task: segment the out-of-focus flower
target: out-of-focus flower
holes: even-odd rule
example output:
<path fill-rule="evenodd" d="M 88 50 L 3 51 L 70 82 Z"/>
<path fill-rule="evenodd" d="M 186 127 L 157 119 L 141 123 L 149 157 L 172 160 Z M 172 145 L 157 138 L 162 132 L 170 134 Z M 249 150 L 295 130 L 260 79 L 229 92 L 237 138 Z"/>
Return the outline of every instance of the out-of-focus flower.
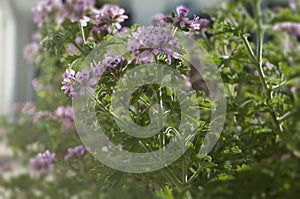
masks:
<path fill-rule="evenodd" d="M 43 88 L 42 84 L 37 80 L 39 79 L 33 79 L 32 82 L 32 86 L 34 91 L 37 91 L 42 89 Z"/>
<path fill-rule="evenodd" d="M 275 66 L 270 62 L 266 62 L 265 64 L 268 70 L 269 69 L 270 70 L 274 68 Z"/>
<path fill-rule="evenodd" d="M 33 115 L 36 113 L 36 107 L 34 103 L 32 102 L 27 102 L 23 104 L 21 104 L 16 108 L 21 109 L 21 113 L 23 114 L 32 116 Z"/>
<path fill-rule="evenodd" d="M 70 106 L 65 106 L 67 107 L 62 106 L 58 106 L 55 111 L 52 115 L 51 118 L 54 120 L 59 122 L 63 124 L 64 128 L 64 129 L 68 130 L 73 129 L 74 125 L 74 109 Z"/>
<path fill-rule="evenodd" d="M 41 40 L 41 36 L 40 33 L 34 33 L 32 36 L 32 40 L 35 42 L 39 42 Z"/>
<path fill-rule="evenodd" d="M 34 15 L 34 19 L 32 20 L 39 26 L 37 27 L 42 27 L 43 25 L 49 21 L 50 15 L 51 14 L 57 11 L 62 9 L 63 5 L 61 0 L 43 0 L 39 2 L 36 7 L 33 8 L 32 11 Z"/>
<path fill-rule="evenodd" d="M 284 22 L 280 23 L 277 23 L 273 26 L 273 30 L 280 30 L 286 32 L 291 35 L 297 37 L 299 37 L 300 35 L 300 23 L 292 22 Z"/>
<path fill-rule="evenodd" d="M 66 0 L 64 4 L 63 9 L 60 9 L 58 14 L 63 20 L 63 18 L 67 18 L 70 19 L 71 22 L 80 22 L 82 26 L 84 26 L 85 27 L 90 20 L 91 19 L 87 16 L 86 16 L 89 10 L 91 12 L 94 8 L 94 4 L 95 4 L 94 0 Z"/>
<path fill-rule="evenodd" d="M 158 13 L 154 15 L 151 19 L 151 24 L 155 26 L 161 26 L 165 24 L 166 24 L 165 20 L 164 20 L 166 16 L 167 15 L 165 15 L 162 13 Z"/>
<path fill-rule="evenodd" d="M 194 18 L 191 22 L 191 30 L 194 31 L 205 32 L 207 29 L 207 25 L 211 22 L 207 19 L 200 19 L 199 16 L 194 16 Z"/>
<path fill-rule="evenodd" d="M 32 122 L 34 124 L 38 123 L 39 121 L 45 118 L 49 118 L 47 117 L 51 116 L 51 113 L 47 111 L 40 111 L 38 112 L 37 112 L 33 115 Z"/>
<path fill-rule="evenodd" d="M 79 45 L 82 44 L 83 40 L 81 36 L 77 36 L 75 39 L 75 43 Z"/>
<path fill-rule="evenodd" d="M 36 157 L 32 158 L 30 161 L 30 165 L 32 170 L 35 177 L 38 178 L 43 174 L 47 174 L 51 173 L 54 166 L 53 162 L 55 159 L 55 154 L 50 152 L 47 150 L 43 153 L 38 153 Z"/>
<path fill-rule="evenodd" d="M 108 152 L 108 147 L 104 146 L 101 148 L 102 153 L 103 152 Z"/>
<path fill-rule="evenodd" d="M 289 6 L 292 10 L 296 10 L 297 8 L 297 4 L 296 0 L 289 0 Z"/>
<path fill-rule="evenodd" d="M 99 10 L 94 9 L 93 16 L 91 23 L 95 25 L 92 29 L 92 33 L 96 34 L 100 34 L 100 32 L 107 32 L 108 34 L 112 34 L 120 30 L 122 27 L 120 23 L 124 22 L 128 17 L 129 16 L 124 15 L 125 11 L 125 10 L 116 5 L 112 5 L 106 4 Z"/>
<path fill-rule="evenodd" d="M 71 43 L 69 43 L 67 44 L 67 48 L 65 52 L 67 54 L 69 54 L 80 55 L 80 51 Z"/>
<path fill-rule="evenodd" d="M 75 155 L 75 156 L 80 157 L 84 155 L 85 154 L 87 150 L 84 146 L 80 145 L 81 146 L 77 146 L 73 148 L 69 148 L 68 151 L 68 152 L 65 156 L 64 158 L 65 160 L 66 161 L 71 158 L 71 157 Z"/>
<path fill-rule="evenodd" d="M 171 31 L 167 29 L 159 27 L 139 27 L 135 33 L 133 33 L 132 38 L 128 43 L 127 49 L 131 52 L 132 59 L 136 59 L 136 64 L 154 62 L 154 56 L 161 53 L 165 55 L 167 60 L 170 65 L 171 63 L 171 58 L 179 59 L 179 54 L 175 51 L 178 50 L 177 39 L 171 35 Z"/>
<path fill-rule="evenodd" d="M 39 56 L 39 55 L 41 48 L 40 44 L 36 42 L 32 42 L 32 43 L 26 45 L 23 50 L 23 57 L 27 62 L 32 64 L 36 62 L 38 60 Z"/>
<path fill-rule="evenodd" d="M 185 87 L 192 88 L 192 85 L 189 77 L 185 75 L 180 75 L 183 77 L 185 85 L 187 86 Z"/>

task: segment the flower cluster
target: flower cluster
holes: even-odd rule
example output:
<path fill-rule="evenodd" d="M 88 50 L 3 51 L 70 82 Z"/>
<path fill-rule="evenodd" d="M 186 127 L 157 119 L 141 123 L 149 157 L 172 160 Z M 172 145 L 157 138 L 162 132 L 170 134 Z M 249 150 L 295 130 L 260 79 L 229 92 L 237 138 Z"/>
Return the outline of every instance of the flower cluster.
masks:
<path fill-rule="evenodd" d="M 273 27 L 273 30 L 281 30 L 293 36 L 298 37 L 300 36 L 300 23 L 290 22 L 284 22 L 280 23 L 276 23 Z"/>
<path fill-rule="evenodd" d="M 188 18 L 187 17 L 189 10 L 186 8 L 182 6 L 179 6 L 176 8 L 177 14 L 176 16 L 175 13 L 171 13 L 171 15 L 169 16 L 164 17 L 164 21 L 167 23 L 170 23 L 174 25 L 172 26 L 179 28 L 184 31 L 194 31 L 201 32 L 206 31 L 206 28 L 210 21 L 207 19 L 199 19 L 201 18 L 195 15 L 193 19 L 191 20 Z"/>
<path fill-rule="evenodd" d="M 151 19 L 151 24 L 154 26 L 162 26 L 166 24 L 165 19 L 166 17 L 167 16 L 162 13 L 156 13 Z"/>
<path fill-rule="evenodd" d="M 116 5 L 110 5 L 106 4 L 99 10 L 94 10 L 93 17 L 94 18 L 90 21 L 94 26 L 92 29 L 92 33 L 95 34 L 100 34 L 100 32 L 105 32 L 111 34 L 112 34 L 121 29 L 121 27 L 120 23 L 124 22 L 128 17 L 129 16 L 124 15 L 125 11 L 125 10 Z"/>
<path fill-rule="evenodd" d="M 55 17 L 55 19 L 58 24 L 61 24 L 65 19 L 69 19 L 72 22 L 80 22 L 83 26 L 87 26 L 87 22 L 91 19 L 85 14 L 94 9 L 94 0 L 65 0 L 64 3 L 60 0 L 43 0 L 36 4 L 38 5 L 31 10 L 34 14 L 34 22 L 39 26 L 37 27 L 41 27 L 50 20 L 52 13 Z"/>
<path fill-rule="evenodd" d="M 37 24 L 38 27 L 41 27 L 50 20 L 50 14 L 57 12 L 62 9 L 63 5 L 61 0 L 41 0 L 37 5 L 37 6 L 32 9 L 34 16 L 33 20 L 35 24 Z M 56 20 L 61 22 L 62 21 L 63 21 L 62 17 L 58 17 L 60 16 L 58 14 Z"/>
<path fill-rule="evenodd" d="M 289 6 L 292 10 L 296 10 L 299 5 L 299 2 L 296 2 L 296 0 L 289 0 Z"/>
<path fill-rule="evenodd" d="M 75 45 L 71 43 L 67 43 L 67 48 L 65 52 L 67 54 L 69 54 L 80 55 L 80 51 L 74 46 Z M 81 45 L 83 41 L 81 36 L 77 36 L 75 40 L 74 39 L 75 44 L 80 45 Z"/>
<path fill-rule="evenodd" d="M 165 28 L 159 27 L 139 27 L 136 32 L 134 32 L 131 39 L 128 43 L 127 49 L 131 52 L 132 59 L 135 59 L 137 64 L 153 62 L 156 55 L 160 54 L 164 54 L 170 65 L 172 58 L 179 59 L 179 54 L 175 51 L 179 49 L 177 39 L 171 35 L 171 31 Z"/>
<path fill-rule="evenodd" d="M 66 0 L 63 2 L 60 0 L 42 0 L 31 10 L 34 14 L 34 22 L 40 27 L 41 27 L 50 20 L 50 16 L 51 14 L 55 15 L 55 19 L 58 24 L 62 23 L 65 19 L 69 19 L 72 22 L 80 22 L 84 27 L 92 19 L 86 15 L 91 14 L 93 18 L 92 22 L 95 26 L 94 30 L 106 30 L 111 34 L 115 29 L 119 30 L 121 27 L 120 23 L 124 21 L 128 18 L 125 14 L 125 10 L 116 5 L 112 5 L 106 4 L 99 10 L 95 8 L 95 4 L 94 0 Z"/>
<path fill-rule="evenodd" d="M 74 87 L 75 77 L 75 71 L 69 68 L 64 72 L 63 76 L 62 74 L 63 80 L 61 89 L 65 91 L 64 92 L 65 94 L 69 92 L 69 96 L 72 98 L 75 98 L 77 96 L 77 92 L 76 94 Z"/>
<path fill-rule="evenodd" d="M 51 173 L 52 170 L 54 166 L 54 164 L 52 163 L 55 159 L 55 154 L 50 152 L 47 150 L 43 153 L 38 153 L 36 157 L 30 160 L 30 165 L 32 170 L 35 177 L 38 178 L 43 174 Z"/>
<path fill-rule="evenodd" d="M 78 94 L 78 93 L 75 89 L 76 87 L 79 88 L 79 93 L 80 95 L 84 95 L 85 93 L 94 94 L 95 90 L 91 87 L 97 84 L 99 78 L 105 70 L 106 68 L 110 68 L 114 69 L 121 64 L 124 60 L 123 56 L 117 55 L 113 57 L 108 57 L 103 60 L 103 61 L 96 64 L 91 64 L 90 66 L 90 70 L 85 68 L 75 74 L 75 71 L 69 68 L 68 68 L 62 76 L 63 78 L 61 90 L 64 90 L 64 94 L 69 93 L 69 95 L 73 100 Z"/>
<path fill-rule="evenodd" d="M 35 124 L 42 120 L 43 119 L 50 119 L 57 122 L 62 123 L 65 130 L 69 130 L 73 129 L 74 125 L 74 111 L 72 107 L 70 106 L 65 106 L 67 107 L 61 106 L 57 107 L 55 111 L 54 112 L 44 111 L 37 111 L 37 109 L 34 103 L 28 102 L 27 103 L 21 104 L 17 104 L 16 109 L 21 111 L 22 114 L 32 117 L 32 123 Z"/>
<path fill-rule="evenodd" d="M 58 14 L 61 18 L 62 19 L 68 18 L 71 22 L 80 22 L 83 27 L 87 26 L 87 22 L 91 21 L 90 20 L 90 18 L 85 14 L 89 11 L 91 12 L 94 8 L 94 4 L 95 4 L 94 0 L 66 0 L 62 9 L 59 10 L 59 14 Z"/>
<path fill-rule="evenodd" d="M 24 48 L 23 51 L 23 57 L 27 62 L 32 64 L 38 61 L 39 58 L 39 54 L 41 50 L 41 45 L 39 44 L 40 36 L 38 33 L 36 33 L 32 35 L 32 43 L 27 44 Z"/>
<path fill-rule="evenodd" d="M 63 125 L 66 130 L 72 129 L 74 126 L 74 111 L 72 107 L 70 106 L 65 106 L 67 107 L 61 106 L 59 106 L 51 116 L 52 119 L 59 122 L 63 124 Z"/>
<path fill-rule="evenodd" d="M 79 157 L 83 156 L 86 152 L 87 150 L 84 146 L 80 145 L 81 146 L 77 146 L 73 148 L 69 148 L 68 151 L 69 152 L 65 155 L 64 159 L 67 160 L 71 158 L 71 157 L 75 155 L 75 156 Z"/>

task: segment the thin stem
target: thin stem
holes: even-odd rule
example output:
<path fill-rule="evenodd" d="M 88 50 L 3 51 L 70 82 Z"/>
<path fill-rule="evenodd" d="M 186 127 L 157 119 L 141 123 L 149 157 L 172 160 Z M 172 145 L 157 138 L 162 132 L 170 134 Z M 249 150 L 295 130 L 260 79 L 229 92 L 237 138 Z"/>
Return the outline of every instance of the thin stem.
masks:
<path fill-rule="evenodd" d="M 170 182 L 174 184 L 179 192 L 183 191 L 184 188 L 181 183 L 178 179 L 173 173 L 174 172 L 170 171 L 168 167 L 166 167 L 160 170 L 160 171 L 166 179 L 170 181 Z M 152 152 L 152 151 L 151 147 L 147 146 L 145 146 L 140 140 L 139 143 L 147 152 Z"/>
<path fill-rule="evenodd" d="M 259 0 L 256 6 L 257 27 L 257 51 L 258 71 L 260 80 L 263 86 L 264 91 L 269 99 L 271 99 L 271 93 L 266 81 L 266 79 L 263 68 L 263 61 L 262 57 L 263 53 L 263 42 L 264 32 L 262 27 L 261 14 L 260 2 Z"/>
<path fill-rule="evenodd" d="M 200 167 L 189 179 L 187 183 L 189 184 L 193 182 L 198 176 L 201 171 Z"/>
<path fill-rule="evenodd" d="M 172 29 L 171 34 L 173 36 L 175 36 L 176 33 L 178 28 L 174 26 Z"/>
<path fill-rule="evenodd" d="M 163 108 L 162 95 L 162 91 L 160 87 L 157 92 L 156 90 L 156 97 L 157 101 L 159 104 L 158 109 L 158 113 L 159 121 L 158 126 L 162 128 L 163 126 Z M 160 148 L 163 149 L 163 148 L 165 145 L 165 136 L 163 132 L 161 133 L 159 133 L 159 138 Z M 162 152 L 161 157 L 164 157 L 164 152 L 166 151 L 162 150 Z M 163 159 L 162 161 L 164 161 Z"/>
<path fill-rule="evenodd" d="M 256 58 L 258 63 L 257 68 L 259 74 L 259 78 L 261 83 L 263 87 L 264 93 L 266 94 L 267 100 L 267 104 L 272 98 L 272 93 L 267 83 L 263 68 L 263 58 L 262 60 L 263 52 L 263 40 L 264 34 L 262 18 L 261 13 L 261 0 L 255 0 L 255 6 L 254 4 L 255 9 L 255 13 L 257 29 L 257 58 Z M 276 114 L 269 106 L 270 110 L 269 112 L 272 118 L 273 122 L 280 132 L 283 132 L 283 130 L 282 126 L 278 120 L 277 119 Z"/>
<path fill-rule="evenodd" d="M 182 184 L 185 184 L 183 185 L 187 184 L 187 177 L 188 179 L 187 173 L 187 169 L 188 165 L 186 161 L 184 159 L 183 161 L 182 176 Z"/>
<path fill-rule="evenodd" d="M 244 34 L 242 37 L 243 42 L 244 41 L 246 48 L 249 53 L 251 57 L 253 62 L 256 63 L 258 62 L 256 57 L 254 53 L 248 40 L 246 36 Z"/>
<path fill-rule="evenodd" d="M 87 42 L 86 41 L 84 30 L 84 29 L 81 23 L 79 23 L 79 24 L 81 31 L 83 42 L 85 46 Z"/>
<path fill-rule="evenodd" d="M 72 44 L 80 51 L 82 55 L 86 56 L 87 54 L 82 47 L 81 47 L 74 41 L 72 41 Z"/>

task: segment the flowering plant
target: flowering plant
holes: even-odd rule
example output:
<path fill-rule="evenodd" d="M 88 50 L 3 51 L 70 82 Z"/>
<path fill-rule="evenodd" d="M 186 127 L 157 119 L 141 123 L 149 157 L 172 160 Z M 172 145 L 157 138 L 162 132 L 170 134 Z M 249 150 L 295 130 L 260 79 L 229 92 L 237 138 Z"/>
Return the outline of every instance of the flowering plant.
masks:
<path fill-rule="evenodd" d="M 292 0 L 289 8 L 266 9 L 263 13 L 260 0 L 233 0 L 209 11 L 210 18 L 206 19 L 196 16 L 189 18 L 189 9 L 179 5 L 175 12 L 165 15 L 160 13 L 154 16 L 150 27 L 144 27 L 136 24 L 130 27 L 122 27 L 121 23 L 127 19 L 125 10 L 116 5 L 98 3 L 91 0 L 41 0 L 33 10 L 35 23 L 39 28 L 33 39 L 33 43 L 24 48 L 24 57 L 36 66 L 37 78 L 32 83 L 37 96 L 34 103 L 21 104 L 17 107 L 20 111 L 17 123 L 8 127 L 8 140 L 17 155 L 24 158 L 32 171 L 0 182 L 0 186 L 8 189 L 11 197 L 41 198 L 88 198 L 206 198 L 280 198 L 284 197 L 295 198 L 299 193 L 299 142 L 299 104 L 300 59 L 296 56 L 299 52 L 300 18 L 298 4 Z M 222 135 L 217 129 L 223 127 Z M 220 75 L 222 82 L 216 81 Z"/>

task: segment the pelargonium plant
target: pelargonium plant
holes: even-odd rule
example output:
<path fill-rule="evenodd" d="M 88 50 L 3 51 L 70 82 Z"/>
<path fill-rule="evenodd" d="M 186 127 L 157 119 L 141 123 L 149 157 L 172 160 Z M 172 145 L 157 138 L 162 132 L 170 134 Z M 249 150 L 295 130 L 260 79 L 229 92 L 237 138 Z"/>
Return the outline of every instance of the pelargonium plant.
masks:
<path fill-rule="evenodd" d="M 32 83 L 35 94 L 35 101 L 16 105 L 16 123 L 6 125 L 8 142 L 18 158 L 26 164 L 29 172 L 1 180 L 0 184 L 7 192 L 0 193 L 9 198 L 160 198 L 165 199 L 186 198 L 298 198 L 300 191 L 300 149 L 299 124 L 300 108 L 300 61 L 299 57 L 300 17 L 300 8 L 297 1 L 290 0 L 289 7 L 265 7 L 262 0 L 232 0 L 207 10 L 209 17 L 205 18 L 195 15 L 189 19 L 189 9 L 181 5 L 169 14 L 158 13 L 151 19 L 152 25 L 148 27 L 137 24 L 127 27 L 121 26 L 128 18 L 126 10 L 114 4 L 105 4 L 91 0 L 41 0 L 32 10 L 38 30 L 33 36 L 33 42 L 24 48 L 24 58 L 36 66 L 36 77 Z M 215 101 L 221 94 L 210 89 L 219 74 L 226 98 Z M 137 154 L 157 154 L 136 163 L 125 155 L 129 153 L 133 156 Z M 182 153 L 176 153 L 177 144 L 170 147 L 174 157 L 165 146 L 180 140 Z M 128 170 L 133 164 L 147 169 L 143 172 Z M 162 167 L 151 170 L 146 164 L 156 161 Z M 110 142 L 97 143 L 101 132 Z M 221 114 L 214 118 L 214 113 L 221 109 L 226 116 Z M 218 122 L 222 129 L 221 134 L 214 127 Z M 199 115 L 188 114 L 190 110 L 199 111 Z M 111 168 L 108 163 L 122 159 Z M 129 97 L 119 88 L 128 88 Z M 206 140 L 207 134 L 211 139 L 217 143 L 212 144 Z M 205 68 L 206 63 L 213 63 L 214 68 Z M 193 63 L 199 63 L 201 73 Z M 205 153 L 200 152 L 210 146 L 210 150 Z M 90 128 L 98 131 L 91 135 Z M 187 121 L 182 129 L 181 121 Z M 176 86 L 171 88 L 164 85 Z"/>

